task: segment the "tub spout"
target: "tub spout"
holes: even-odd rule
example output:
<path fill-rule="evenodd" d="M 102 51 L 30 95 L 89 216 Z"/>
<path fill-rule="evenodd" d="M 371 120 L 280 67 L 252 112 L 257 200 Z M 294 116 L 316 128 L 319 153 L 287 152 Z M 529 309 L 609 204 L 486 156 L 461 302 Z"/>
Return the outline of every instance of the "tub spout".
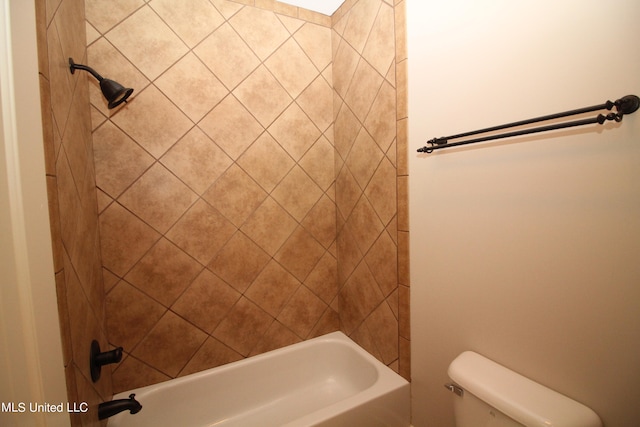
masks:
<path fill-rule="evenodd" d="M 101 403 L 98 408 L 98 418 L 102 420 L 110 417 L 125 410 L 129 410 L 131 414 L 136 414 L 142 409 L 142 405 L 134 398 L 135 394 L 131 394 L 128 399 L 119 399 Z"/>

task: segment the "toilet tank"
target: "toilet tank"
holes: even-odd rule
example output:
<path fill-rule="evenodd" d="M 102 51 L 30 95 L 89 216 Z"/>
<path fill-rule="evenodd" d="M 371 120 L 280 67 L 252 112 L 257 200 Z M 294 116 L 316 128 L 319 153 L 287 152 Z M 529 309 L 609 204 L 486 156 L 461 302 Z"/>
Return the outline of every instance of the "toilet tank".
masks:
<path fill-rule="evenodd" d="M 448 374 L 453 383 L 445 386 L 456 393 L 454 407 L 457 427 L 602 427 L 601 421 L 595 412 L 586 406 L 527 378 L 474 352 L 466 351 L 459 355 L 449 366 Z"/>

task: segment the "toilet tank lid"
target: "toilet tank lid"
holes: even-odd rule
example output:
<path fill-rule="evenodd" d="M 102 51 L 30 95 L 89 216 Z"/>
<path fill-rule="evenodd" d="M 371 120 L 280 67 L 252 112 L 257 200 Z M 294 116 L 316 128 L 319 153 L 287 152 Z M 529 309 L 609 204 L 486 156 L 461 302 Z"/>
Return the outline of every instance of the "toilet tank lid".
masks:
<path fill-rule="evenodd" d="M 448 375 L 453 381 L 465 390 L 511 418 L 526 426 L 555 427 L 602 427 L 601 421 L 596 413 L 586 406 L 574 400 L 529 379 L 475 352 L 467 351 L 459 355 L 449 366 Z"/>

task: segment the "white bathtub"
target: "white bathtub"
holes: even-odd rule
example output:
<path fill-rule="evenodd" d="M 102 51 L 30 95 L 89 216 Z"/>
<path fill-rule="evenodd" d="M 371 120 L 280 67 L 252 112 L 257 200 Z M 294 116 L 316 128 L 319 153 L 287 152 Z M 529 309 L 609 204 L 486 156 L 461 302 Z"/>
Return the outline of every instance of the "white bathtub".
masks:
<path fill-rule="evenodd" d="M 127 398 L 132 392 L 144 408 L 133 416 L 127 411 L 110 417 L 108 427 L 181 426 L 188 427 L 221 426 L 227 427 L 274 426 L 300 427 L 305 426 L 399 426 L 406 427 L 410 425 L 410 398 L 409 383 L 369 354 L 340 332 L 335 332 L 323 336 L 236 362 L 180 378 L 118 394 L 113 399 Z"/>

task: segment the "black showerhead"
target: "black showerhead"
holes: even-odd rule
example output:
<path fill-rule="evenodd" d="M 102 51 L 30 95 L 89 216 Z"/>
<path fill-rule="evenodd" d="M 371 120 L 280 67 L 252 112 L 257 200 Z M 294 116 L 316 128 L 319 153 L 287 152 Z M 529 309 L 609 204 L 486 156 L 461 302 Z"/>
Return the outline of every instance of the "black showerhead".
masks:
<path fill-rule="evenodd" d="M 108 102 L 108 108 L 112 109 L 116 107 L 127 100 L 132 93 L 133 89 L 124 87 L 118 83 L 112 80 L 104 78 L 89 66 L 79 64 L 75 64 L 72 58 L 69 58 L 70 71 L 73 75 L 76 69 L 87 71 L 92 74 L 100 83 L 100 87 L 104 97 Z"/>

